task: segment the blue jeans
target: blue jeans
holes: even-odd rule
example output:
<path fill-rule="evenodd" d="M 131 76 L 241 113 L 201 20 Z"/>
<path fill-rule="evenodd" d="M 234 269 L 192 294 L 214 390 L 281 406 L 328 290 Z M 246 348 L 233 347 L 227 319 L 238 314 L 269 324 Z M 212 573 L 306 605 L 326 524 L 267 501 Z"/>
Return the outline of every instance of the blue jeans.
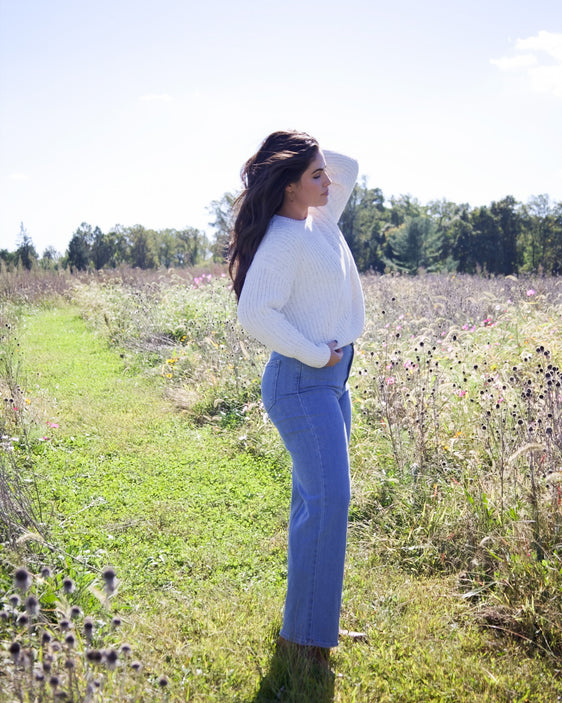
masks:
<path fill-rule="evenodd" d="M 339 624 L 350 495 L 350 480 L 348 448 L 351 420 L 351 404 L 347 382 L 353 358 L 353 345 L 343 348 L 343 359 L 333 367 L 315 368 L 273 352 L 265 368 L 262 380 L 262 397 L 265 409 L 279 433 L 293 461 L 292 492 L 288 547 L 288 582 L 281 636 L 291 642 L 328 648 L 338 645 Z"/>

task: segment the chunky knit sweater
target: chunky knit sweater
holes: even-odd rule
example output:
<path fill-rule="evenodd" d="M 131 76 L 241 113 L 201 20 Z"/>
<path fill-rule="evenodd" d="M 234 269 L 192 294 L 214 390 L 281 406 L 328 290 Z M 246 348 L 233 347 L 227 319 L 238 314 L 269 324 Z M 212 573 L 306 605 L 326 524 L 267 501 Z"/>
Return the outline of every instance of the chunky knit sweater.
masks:
<path fill-rule="evenodd" d="M 310 209 L 306 220 L 296 220 L 277 215 L 273 217 L 248 271 L 238 305 L 238 319 L 245 329 L 268 348 L 288 357 L 296 358 L 307 365 L 320 368 L 328 363 L 331 353 L 328 345 L 329 341 L 337 341 L 338 346 L 344 346 L 352 342 L 361 334 L 364 323 L 364 302 L 358 272 L 350 250 L 337 224 L 351 193 L 358 174 L 358 162 L 334 152 L 323 151 L 328 174 L 331 180 L 327 205 Z"/>

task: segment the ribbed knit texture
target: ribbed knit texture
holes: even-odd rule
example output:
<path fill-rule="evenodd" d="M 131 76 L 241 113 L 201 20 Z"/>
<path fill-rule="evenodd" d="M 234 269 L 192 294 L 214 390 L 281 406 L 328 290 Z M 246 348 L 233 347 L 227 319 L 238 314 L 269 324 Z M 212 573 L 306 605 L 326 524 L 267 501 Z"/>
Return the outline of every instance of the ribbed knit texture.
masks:
<path fill-rule="evenodd" d="M 329 176 L 332 181 L 327 204 L 320 208 L 310 208 L 307 220 L 296 220 L 274 215 L 247 274 L 238 306 L 238 319 L 245 329 L 268 348 L 283 355 L 297 359 L 307 365 L 318 368 L 327 365 L 331 355 L 328 342 L 335 340 L 339 346 L 344 346 L 354 341 L 362 332 L 364 323 L 364 300 L 357 269 L 349 248 L 337 225 L 357 178 L 358 166 L 356 161 L 334 152 L 323 151 Z"/>

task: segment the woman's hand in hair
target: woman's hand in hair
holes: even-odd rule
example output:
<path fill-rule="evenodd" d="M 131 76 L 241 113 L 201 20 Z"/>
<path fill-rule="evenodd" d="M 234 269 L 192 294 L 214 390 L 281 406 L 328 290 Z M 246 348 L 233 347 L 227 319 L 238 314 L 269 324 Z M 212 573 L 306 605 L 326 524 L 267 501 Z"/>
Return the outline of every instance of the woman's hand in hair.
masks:
<path fill-rule="evenodd" d="M 330 361 L 326 365 L 326 367 L 330 367 L 334 366 L 341 361 L 342 357 L 343 357 L 343 353 L 342 349 L 337 346 L 337 341 L 333 341 L 328 343 L 328 345 L 331 351 Z"/>

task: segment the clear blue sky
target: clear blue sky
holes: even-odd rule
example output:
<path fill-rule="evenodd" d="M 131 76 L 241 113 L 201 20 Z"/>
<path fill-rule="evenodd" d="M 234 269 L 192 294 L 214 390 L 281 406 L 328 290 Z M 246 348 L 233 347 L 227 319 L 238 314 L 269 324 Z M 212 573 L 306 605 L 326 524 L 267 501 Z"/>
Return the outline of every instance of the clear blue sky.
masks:
<path fill-rule="evenodd" d="M 282 0 L 204 0 L 200 3 L 189 0 L 0 0 L 0 248 L 16 249 L 21 221 L 41 254 L 49 244 L 64 252 L 72 234 L 83 221 L 107 231 L 116 224 L 156 228 L 193 226 L 209 230 L 209 202 L 239 188 L 239 167 L 271 130 L 293 128 L 309 131 L 325 146 L 355 155 L 370 187 L 380 187 L 387 198 L 407 193 L 423 202 L 440 198 L 482 206 L 509 194 L 524 202 L 534 195 L 546 193 L 555 201 L 562 200 L 562 6 L 558 0 Z"/>

